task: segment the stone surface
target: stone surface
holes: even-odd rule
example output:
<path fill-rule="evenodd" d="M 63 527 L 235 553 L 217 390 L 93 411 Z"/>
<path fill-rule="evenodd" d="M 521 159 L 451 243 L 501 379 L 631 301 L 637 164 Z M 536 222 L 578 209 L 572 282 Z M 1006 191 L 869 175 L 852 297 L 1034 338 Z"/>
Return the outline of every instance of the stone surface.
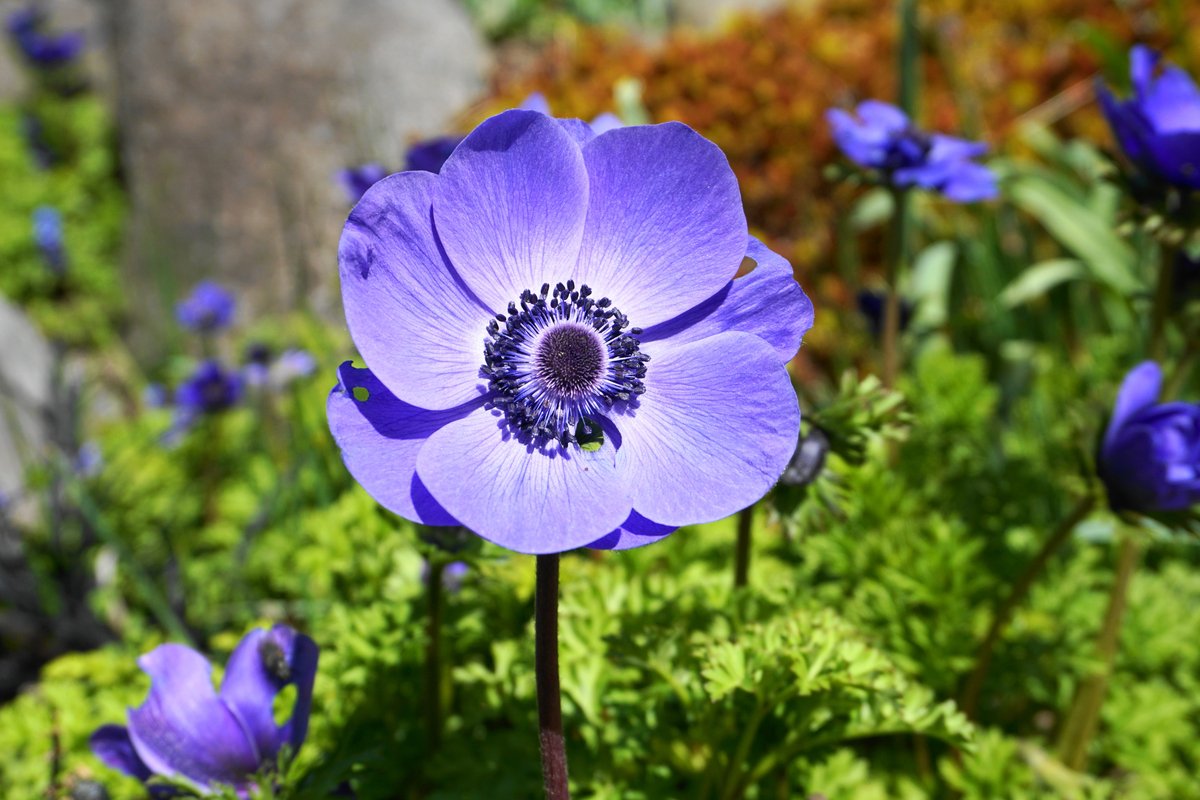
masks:
<path fill-rule="evenodd" d="M 42 460 L 48 450 L 51 434 L 49 423 L 52 415 L 54 354 L 49 344 L 45 341 L 22 311 L 0 297 L 0 342 L 5 343 L 0 350 L 0 497 L 5 505 L 21 496 L 25 467 Z"/>
<path fill-rule="evenodd" d="M 131 296 L 143 299 L 137 317 L 150 317 L 133 341 L 143 353 L 154 346 L 174 300 L 205 276 L 239 289 L 242 318 L 306 305 L 336 318 L 340 308 L 336 274 L 337 239 L 348 208 L 331 176 L 342 166 L 368 160 L 401 166 L 406 144 L 414 138 L 439 133 L 482 90 L 490 55 L 462 7 L 452 0 L 105 0 L 117 69 L 119 120 L 131 197 L 127 283 Z"/>

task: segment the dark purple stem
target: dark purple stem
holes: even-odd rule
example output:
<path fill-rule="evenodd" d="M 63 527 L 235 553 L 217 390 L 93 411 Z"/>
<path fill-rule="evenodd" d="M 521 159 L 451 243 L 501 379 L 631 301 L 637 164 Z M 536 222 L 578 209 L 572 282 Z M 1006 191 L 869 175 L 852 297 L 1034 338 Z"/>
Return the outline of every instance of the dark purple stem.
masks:
<path fill-rule="evenodd" d="M 569 800 L 568 771 L 562 720 L 558 662 L 558 604 L 559 558 L 557 554 L 537 555 L 535 605 L 535 665 L 541 758 L 546 800 Z"/>

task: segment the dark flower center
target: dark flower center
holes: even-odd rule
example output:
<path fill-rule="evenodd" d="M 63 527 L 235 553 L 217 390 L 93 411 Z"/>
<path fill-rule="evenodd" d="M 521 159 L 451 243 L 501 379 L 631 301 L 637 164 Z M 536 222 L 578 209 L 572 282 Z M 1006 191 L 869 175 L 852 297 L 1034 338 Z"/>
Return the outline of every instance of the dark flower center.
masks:
<path fill-rule="evenodd" d="M 518 301 L 509 304 L 507 315 L 499 314 L 488 326 L 482 373 L 488 377 L 494 406 L 504 411 L 510 427 L 540 444 L 554 439 L 564 446 L 594 435 L 600 429 L 595 419 L 615 403 L 644 393 L 647 355 L 640 353 L 638 338 L 642 330 L 629 327 L 629 320 L 606 298 L 594 299 L 590 287 L 569 280 L 552 288 L 545 283 L 538 294 L 526 289 Z"/>
<path fill-rule="evenodd" d="M 564 323 L 546 331 L 539 341 L 534 361 L 536 373 L 549 389 L 563 396 L 580 396 L 593 389 L 602 376 L 606 355 L 604 345 L 594 330 L 572 323 Z"/>

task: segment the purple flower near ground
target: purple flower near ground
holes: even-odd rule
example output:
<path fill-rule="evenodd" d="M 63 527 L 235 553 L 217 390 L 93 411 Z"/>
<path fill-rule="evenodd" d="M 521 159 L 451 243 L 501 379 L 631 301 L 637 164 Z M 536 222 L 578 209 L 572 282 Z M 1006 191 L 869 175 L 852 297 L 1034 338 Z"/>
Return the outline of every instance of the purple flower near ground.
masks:
<path fill-rule="evenodd" d="M 343 190 L 348 202 L 352 205 L 358 202 L 362 195 L 377 182 L 388 175 L 388 170 L 378 163 L 372 162 L 355 167 L 351 167 L 338 171 L 335 176 L 338 183 Z"/>
<path fill-rule="evenodd" d="M 43 69 L 57 68 L 73 62 L 78 56 L 85 44 L 85 38 L 82 32 L 72 32 L 57 34 L 46 32 L 47 17 L 41 7 L 35 3 L 12 12 L 7 19 L 7 29 L 15 44 L 30 64 Z"/>
<path fill-rule="evenodd" d="M 49 270 L 56 275 L 61 276 L 65 274 L 67 269 L 67 260 L 63 238 L 62 219 L 58 210 L 49 206 L 40 206 L 33 213 L 33 237 L 42 259 Z"/>
<path fill-rule="evenodd" d="M 216 413 L 227 410 L 238 403 L 242 394 L 242 380 L 238 373 L 224 368 L 221 364 L 213 360 L 209 360 L 200 364 L 188 380 L 178 387 L 174 396 L 174 402 L 177 409 L 182 415 L 191 419 L 202 415 Z"/>
<path fill-rule="evenodd" d="M 226 328 L 232 321 L 237 303 L 232 294 L 220 285 L 210 281 L 203 281 L 195 286 L 190 295 L 176 306 L 176 315 L 178 322 L 186 329 L 206 333 L 211 333 Z"/>
<path fill-rule="evenodd" d="M 1147 513 L 1181 511 L 1200 503 L 1200 404 L 1177 402 L 1158 403 L 1162 380 L 1162 371 L 1156 362 L 1147 361 L 1132 369 L 1123 381 L 1102 443 L 1099 461 L 1099 473 L 1108 490 L 1110 504 L 1114 509 Z"/>
<path fill-rule="evenodd" d="M 460 525 L 518 553 L 555 553 L 580 547 L 627 548 L 657 541 L 680 526 L 723 518 L 758 500 L 782 474 L 796 446 L 800 411 L 786 367 L 812 322 L 813 308 L 785 260 L 748 235 L 737 181 L 720 149 L 680 123 L 619 128 L 597 136 L 587 123 L 513 109 L 481 123 L 454 152 L 439 175 L 410 171 L 391 176 L 368 191 L 346 223 L 339 250 L 343 297 L 350 332 L 369 369 L 344 364 L 328 402 L 329 423 L 351 473 L 381 504 L 406 518 L 429 525 Z M 734 280 L 744 256 L 758 264 L 750 274 Z"/>
<path fill-rule="evenodd" d="M 954 202 L 972 202 L 993 198 L 998 194 L 996 178 L 993 171 L 973 160 L 987 153 L 987 145 L 937 133 L 930 133 L 917 129 L 907 115 L 898 107 L 869 99 L 859 104 L 854 115 L 840 109 L 829 109 L 827 116 L 835 141 L 846 156 L 861 167 L 879 171 L 886 183 L 899 188 L 918 187 L 938 192 Z"/>
<path fill-rule="evenodd" d="M 282 624 L 269 629 L 256 629 L 245 636 L 230 657 L 219 693 L 213 687 L 210 664 L 200 653 L 179 644 L 165 644 L 138 659 L 139 667 L 152 678 L 151 689 L 143 705 L 127 712 L 128 727 L 112 724 L 102 726 L 91 735 L 90 748 L 104 764 L 144 782 L 157 775 L 183 782 L 208 795 L 221 786 L 234 787 L 243 798 L 254 788 L 253 777 L 272 769 L 285 745 L 295 753 L 306 737 L 319 651 L 312 639 Z M 277 726 L 273 714 L 274 699 L 289 684 L 296 687 L 296 698 L 289 721 Z"/>
<path fill-rule="evenodd" d="M 1126 156 L 1149 177 L 1186 189 L 1200 189 L 1200 89 L 1182 69 L 1162 62 L 1159 54 L 1144 46 L 1133 47 L 1130 54 L 1133 95 L 1125 100 L 1117 100 L 1103 83 L 1098 84 L 1097 91 L 1101 106 L 1115 137 Z"/>

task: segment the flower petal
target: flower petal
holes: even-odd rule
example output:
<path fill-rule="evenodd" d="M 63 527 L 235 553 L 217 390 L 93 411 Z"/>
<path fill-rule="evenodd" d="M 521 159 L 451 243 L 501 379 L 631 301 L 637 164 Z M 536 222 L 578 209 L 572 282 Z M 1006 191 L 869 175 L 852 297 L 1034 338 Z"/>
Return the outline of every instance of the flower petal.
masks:
<path fill-rule="evenodd" d="M 736 178 L 719 148 L 680 122 L 620 128 L 596 137 L 583 148 L 590 188 L 588 216 L 577 268 L 571 278 L 591 286 L 597 296 L 609 298 L 637 326 L 646 327 L 671 319 L 719 291 L 735 275 L 746 246 L 747 228 Z"/>
<path fill-rule="evenodd" d="M 733 330 L 750 333 L 764 340 L 774 348 L 780 361 L 785 363 L 795 356 L 804 335 L 812 326 L 814 318 L 813 304 L 796 281 L 790 263 L 751 236 L 746 254 L 758 265 L 752 272 L 729 283 L 713 296 L 674 319 L 646 330 L 640 340 L 646 343 L 669 338 L 671 347 Z"/>
<path fill-rule="evenodd" d="M 463 141 L 443 166 L 434 200 L 434 217 L 438 236 L 458 274 L 480 300 L 493 312 L 502 312 L 527 289 L 536 291 L 543 283 L 565 281 L 573 272 L 583 234 L 588 198 L 588 180 L 580 148 L 559 122 L 536 111 L 509 110 L 484 121 Z M 484 334 L 481 326 L 471 332 Z"/>
<path fill-rule="evenodd" d="M 137 753 L 130 738 L 127 728 L 119 725 L 109 724 L 98 728 L 89 739 L 90 748 L 97 758 L 107 766 L 144 782 L 153 774 Z"/>
<path fill-rule="evenodd" d="M 431 411 L 401 402 L 369 370 L 356 368 L 346 361 L 339 370 L 339 383 L 331 392 L 327 401 L 327 415 L 331 431 L 349 471 L 374 499 L 390 511 L 412 521 L 430 525 L 456 525 L 454 518 L 432 499 L 416 474 L 417 456 L 426 439 L 443 426 L 466 415 L 473 406 L 444 411 Z"/>
<path fill-rule="evenodd" d="M 728 332 L 677 347 L 654 349 L 645 381 L 647 389 L 638 406 L 612 418 L 622 436 L 616 462 L 637 512 L 664 525 L 686 525 L 721 519 L 759 500 L 784 471 L 797 444 L 800 417 L 796 394 L 774 348 L 754 335 L 738 332 Z"/>
<path fill-rule="evenodd" d="M 618 529 L 587 546 L 592 549 L 607 550 L 622 550 L 633 549 L 658 542 L 677 530 L 677 527 L 662 525 L 651 521 L 634 511 Z"/>
<path fill-rule="evenodd" d="M 308 637 L 282 624 L 270 630 L 256 629 L 246 635 L 230 657 L 219 695 L 221 700 L 234 714 L 258 750 L 260 762 L 271 764 L 277 760 L 281 747 L 286 743 L 298 750 L 306 735 L 318 654 L 316 644 Z M 296 685 L 296 698 L 291 717 L 282 727 L 275 724 L 272 704 L 280 690 L 288 684 Z"/>
<path fill-rule="evenodd" d="M 464 525 L 486 539 L 516 552 L 535 554 L 563 552 L 587 545 L 619 526 L 628 515 L 631 507 L 615 469 L 613 444 L 607 442 L 595 452 L 553 446 L 541 451 L 514 439 L 499 411 L 481 408 L 433 433 L 417 457 L 417 471 L 435 500 Z"/>
<path fill-rule="evenodd" d="M 137 663 L 152 679 L 151 692 L 142 706 L 128 713 L 129 735 L 138 755 L 153 773 L 182 778 L 202 787 L 223 784 L 241 787 L 260 766 L 259 755 L 234 715 L 218 698 L 210 677 L 210 665 L 202 655 L 183 645 L 165 644 L 141 657 Z"/>
<path fill-rule="evenodd" d="M 486 325 L 491 314 L 468 290 L 441 254 L 431 224 L 431 198 L 439 177 L 427 172 L 406 172 L 387 177 L 369 189 L 348 217 L 338 250 L 345 316 L 355 343 L 372 370 L 397 396 L 414 405 L 432 409 L 447 409 L 483 395 L 487 383 L 480 376 Z"/>
<path fill-rule="evenodd" d="M 1113 412 L 1104 437 L 1103 450 L 1106 458 L 1117 440 L 1121 436 L 1122 430 L 1134 415 L 1156 403 L 1160 394 L 1162 382 L 1162 371 L 1158 364 L 1152 361 L 1145 361 L 1132 369 L 1123 380 L 1116 399 Z"/>

